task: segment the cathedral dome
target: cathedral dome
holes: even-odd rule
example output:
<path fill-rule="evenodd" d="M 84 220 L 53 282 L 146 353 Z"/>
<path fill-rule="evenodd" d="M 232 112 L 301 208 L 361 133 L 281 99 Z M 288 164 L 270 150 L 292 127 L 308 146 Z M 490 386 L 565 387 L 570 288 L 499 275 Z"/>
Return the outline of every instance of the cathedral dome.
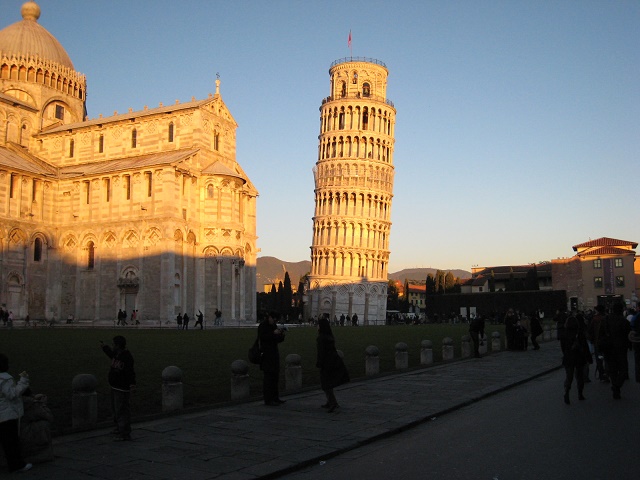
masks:
<path fill-rule="evenodd" d="M 14 55 L 18 56 L 31 55 L 36 56 L 43 60 L 53 62 L 73 70 L 74 66 L 69 56 L 57 39 L 43 27 L 37 23 L 40 16 L 40 7 L 34 2 L 29 1 L 22 6 L 21 12 L 23 20 L 15 23 L 5 28 L 0 31 L 0 53 L 9 56 Z"/>

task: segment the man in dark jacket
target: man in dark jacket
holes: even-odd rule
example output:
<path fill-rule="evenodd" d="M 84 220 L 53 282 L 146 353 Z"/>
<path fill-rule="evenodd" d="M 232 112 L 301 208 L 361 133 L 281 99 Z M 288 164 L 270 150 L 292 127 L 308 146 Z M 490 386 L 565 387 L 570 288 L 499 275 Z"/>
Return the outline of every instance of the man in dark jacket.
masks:
<path fill-rule="evenodd" d="M 258 334 L 262 355 L 260 367 L 263 372 L 263 396 L 265 405 L 272 406 L 278 406 L 285 402 L 279 398 L 279 384 L 280 362 L 278 344 L 284 341 L 285 334 L 276 324 L 277 318 L 277 314 L 273 313 L 269 313 L 268 318 L 261 323 L 258 328 Z"/>
<path fill-rule="evenodd" d="M 604 352 L 605 361 L 612 387 L 613 395 L 614 399 L 621 399 L 621 388 L 626 378 L 628 370 L 628 366 L 627 351 L 630 345 L 628 336 L 631 329 L 630 324 L 623 315 L 623 304 L 617 303 L 613 305 L 611 315 L 607 316 L 603 322 L 599 333 L 599 337 L 606 336 L 610 337 L 610 345 Z"/>
<path fill-rule="evenodd" d="M 481 315 L 477 314 L 470 322 L 469 331 L 473 345 L 474 353 L 474 357 L 479 358 L 480 356 L 479 349 L 479 345 L 484 336 L 484 332 L 485 322 Z"/>
<path fill-rule="evenodd" d="M 114 432 L 117 435 L 115 441 L 131 440 L 131 426 L 130 397 L 131 391 L 135 389 L 136 382 L 133 357 L 126 347 L 126 339 L 122 336 L 118 335 L 113 338 L 113 347 L 101 343 L 103 352 L 111 359 L 111 365 L 108 376 L 108 380 L 111 387 L 112 410 L 116 427 Z"/>

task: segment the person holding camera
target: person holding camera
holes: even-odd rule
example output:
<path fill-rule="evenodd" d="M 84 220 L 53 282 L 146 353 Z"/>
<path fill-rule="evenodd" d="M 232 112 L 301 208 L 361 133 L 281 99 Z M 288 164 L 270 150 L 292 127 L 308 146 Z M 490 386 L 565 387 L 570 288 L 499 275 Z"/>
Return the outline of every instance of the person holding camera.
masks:
<path fill-rule="evenodd" d="M 260 364 L 260 368 L 263 372 L 263 396 L 265 405 L 270 406 L 278 406 L 286 402 L 279 398 L 279 386 L 280 360 L 278 344 L 284 341 L 285 335 L 284 329 L 279 328 L 277 324 L 278 315 L 274 312 L 270 312 L 266 320 L 260 323 L 258 330 L 258 335 L 262 352 L 262 359 Z"/>
<path fill-rule="evenodd" d="M 135 390 L 136 382 L 134 367 L 134 360 L 132 355 L 126 347 L 126 338 L 120 335 L 113 337 L 113 347 L 106 345 L 101 341 L 101 347 L 104 352 L 111 360 L 111 366 L 108 376 L 108 380 L 111 387 L 111 392 L 112 408 L 115 426 L 116 441 L 126 441 L 131 440 L 131 428 L 130 395 L 132 390 Z"/>
<path fill-rule="evenodd" d="M 7 356 L 0 353 L 0 442 L 2 445 L 10 472 L 18 471 L 23 472 L 30 470 L 32 467 L 32 463 L 26 463 L 22 457 L 19 433 L 19 420 L 23 416 L 24 410 L 22 396 L 29 386 L 29 376 L 24 370 L 20 375 L 20 379 L 16 385 L 12 376 L 8 373 L 9 363 Z"/>

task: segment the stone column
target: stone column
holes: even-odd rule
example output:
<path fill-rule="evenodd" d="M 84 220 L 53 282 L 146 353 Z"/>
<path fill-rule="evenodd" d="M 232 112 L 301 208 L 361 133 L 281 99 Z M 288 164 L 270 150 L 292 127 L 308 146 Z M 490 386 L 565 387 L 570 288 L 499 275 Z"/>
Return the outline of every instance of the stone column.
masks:
<path fill-rule="evenodd" d="M 408 368 L 408 348 L 407 344 L 403 342 L 400 342 L 395 345 L 395 368 L 399 370 Z"/>
<path fill-rule="evenodd" d="M 549 325 L 545 325 L 543 328 L 543 335 L 542 337 L 544 341 L 550 341 L 552 337 L 551 330 L 551 326 Z"/>
<path fill-rule="evenodd" d="M 301 356 L 297 354 L 288 354 L 285 359 L 285 390 L 289 392 L 292 391 L 298 391 L 302 389 L 302 375 Z"/>
<path fill-rule="evenodd" d="M 471 339 L 470 335 L 463 335 L 461 339 L 461 358 L 468 358 L 472 356 L 471 347 Z"/>
<path fill-rule="evenodd" d="M 501 340 L 500 333 L 496 331 L 495 330 L 492 334 L 492 346 L 491 344 L 492 351 L 500 351 L 501 349 Z"/>
<path fill-rule="evenodd" d="M 375 346 L 371 345 L 366 348 L 365 353 L 365 366 L 366 376 L 371 376 L 379 374 L 379 349 Z"/>
<path fill-rule="evenodd" d="M 162 373 L 162 411 L 166 412 L 183 409 L 183 385 L 182 380 L 183 372 L 178 366 L 167 366 Z"/>
<path fill-rule="evenodd" d="M 449 337 L 445 337 L 442 341 L 442 355 L 443 361 L 450 361 L 454 359 L 454 344 L 453 339 Z"/>
<path fill-rule="evenodd" d="M 432 341 L 428 340 L 423 340 L 421 343 L 421 352 L 420 357 L 421 365 L 429 365 L 433 364 L 433 348 Z"/>
<path fill-rule="evenodd" d="M 488 340 L 486 334 L 481 337 L 480 342 L 479 349 L 479 353 L 482 355 L 486 354 L 488 350 Z"/>
<path fill-rule="evenodd" d="M 90 374 L 77 374 L 72 381 L 72 428 L 92 428 L 96 426 L 97 422 L 97 395 L 96 390 L 97 384 L 97 380 L 95 376 Z"/>
<path fill-rule="evenodd" d="M 251 397 L 250 396 L 250 390 L 249 367 L 245 361 L 241 360 L 235 360 L 231 365 L 231 400 L 239 400 Z"/>

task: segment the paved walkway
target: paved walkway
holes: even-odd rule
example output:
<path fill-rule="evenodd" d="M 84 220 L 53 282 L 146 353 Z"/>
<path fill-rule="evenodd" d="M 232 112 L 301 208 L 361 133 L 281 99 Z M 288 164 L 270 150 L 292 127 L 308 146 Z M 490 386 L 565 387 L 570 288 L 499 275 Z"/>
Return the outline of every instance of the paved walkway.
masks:
<path fill-rule="evenodd" d="M 330 414 L 319 406 L 326 401 L 323 392 L 319 390 L 286 396 L 287 403 L 279 407 L 268 407 L 259 402 L 252 402 L 133 424 L 132 442 L 113 442 L 108 430 L 97 430 L 54 438 L 55 461 L 37 465 L 29 472 L 19 475 L 26 479 L 173 479 L 188 478 L 194 480 L 214 479 L 235 480 L 277 477 L 393 434 L 542 375 L 560 367 L 559 343 L 552 341 L 543 343 L 540 351 L 495 353 L 479 359 L 468 359 L 417 370 L 351 383 L 337 389 L 336 394 L 342 408 Z"/>

